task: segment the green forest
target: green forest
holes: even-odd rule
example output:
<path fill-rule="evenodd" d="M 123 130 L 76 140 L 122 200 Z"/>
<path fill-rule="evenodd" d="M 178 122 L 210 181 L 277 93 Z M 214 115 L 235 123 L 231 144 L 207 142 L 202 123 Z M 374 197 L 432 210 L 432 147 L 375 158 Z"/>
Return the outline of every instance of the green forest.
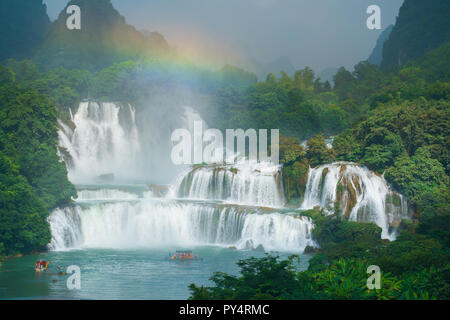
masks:
<path fill-rule="evenodd" d="M 365 62 L 358 63 L 353 74 L 343 69 L 336 74 L 334 89 L 323 92 L 323 87 L 310 82 L 310 90 L 298 91 L 310 96 L 310 102 L 303 102 L 313 115 L 298 111 L 302 116 L 291 117 L 292 121 L 317 121 L 305 135 L 313 135 L 307 142 L 307 149 L 300 144 L 301 133 L 280 130 L 285 136 L 280 141 L 280 159 L 283 164 L 284 189 L 290 201 L 296 203 L 302 198 L 306 183 L 308 168 L 338 160 L 359 162 L 385 177 L 396 190 L 407 196 L 415 211 L 415 219 L 411 221 L 403 220 L 400 229 L 400 236 L 393 242 L 380 240 L 381 229 L 373 224 L 345 221 L 336 207 L 334 215 L 328 216 L 319 209 L 307 213 L 315 222 L 314 236 L 320 246 L 319 250 L 309 249 L 314 254 L 307 271 L 296 271 L 296 255 L 285 261 L 271 255 L 261 259 L 240 260 L 241 277 L 216 272 L 210 279 L 216 284 L 212 287 L 191 285 L 191 299 L 449 299 L 450 289 L 449 251 L 450 227 L 449 156 L 449 131 L 450 91 L 448 57 L 450 52 L 448 43 L 397 71 L 386 71 Z M 286 97 L 284 89 L 296 90 L 293 79 L 283 77 L 279 79 L 268 78 L 266 82 L 255 84 L 249 91 L 268 85 L 279 88 L 271 96 Z M 383 271 L 381 290 L 372 291 L 366 288 L 366 270 L 369 265 L 378 265 Z M 327 148 L 323 133 L 336 134 L 332 149 Z M 342 115 L 329 122 L 323 120 L 336 114 Z M 273 113 L 269 121 L 281 121 Z M 330 98 L 333 103 L 325 104 L 324 98 Z M 263 109 L 252 114 L 264 114 Z M 249 118 L 259 121 L 258 115 Z M 327 127 L 327 123 L 339 126 Z M 434 74 L 431 70 L 440 70 Z M 280 108 L 287 107 L 280 103 Z"/>
<path fill-rule="evenodd" d="M 297 255 L 284 260 L 270 254 L 261 259 L 253 258 L 239 261 L 240 276 L 218 273 L 212 274 L 213 287 L 190 285 L 191 299 L 450 299 L 450 191 L 449 187 L 450 163 L 450 24 L 445 14 L 450 11 L 448 2 L 433 0 L 433 10 L 424 10 L 420 1 L 406 0 L 400 10 L 399 18 L 384 46 L 381 67 L 362 60 L 350 71 L 343 67 L 334 75 L 332 83 L 320 80 L 308 66 L 290 76 L 281 70 L 279 75 L 269 74 L 264 81 L 258 81 L 256 75 L 231 65 L 214 71 L 188 62 L 170 64 L 166 61 L 172 55 L 164 38 L 160 34 L 143 35 L 128 25 L 107 0 L 101 0 L 92 9 L 92 22 L 98 11 L 105 10 L 111 14 L 106 19 L 110 25 L 97 32 L 95 38 L 76 35 L 73 39 L 65 34 L 62 16 L 51 25 L 44 11 L 34 22 L 40 25 L 20 26 L 41 34 L 31 35 L 24 30 L 1 29 L 3 46 L 12 50 L 0 54 L 0 257 L 44 251 L 51 238 L 48 217 L 51 209 L 70 202 L 77 192 L 67 177 L 67 170 L 57 151 L 57 119 L 68 117 L 68 108 L 74 108 L 84 99 L 133 103 L 137 105 L 148 97 L 153 88 L 187 87 L 208 102 L 198 107 L 200 114 L 212 128 L 280 128 L 280 160 L 283 165 L 283 183 L 288 203 L 295 206 L 302 201 L 309 168 L 335 161 L 359 162 L 385 178 L 394 189 L 407 197 L 415 212 L 414 220 L 402 221 L 397 241 L 381 240 L 381 229 L 374 224 L 351 222 L 342 217 L 336 207 L 334 215 L 327 215 L 318 208 L 304 213 L 315 222 L 314 236 L 321 249 L 307 248 L 307 252 L 313 254 L 307 271 L 297 271 Z M 379 265 L 382 271 L 382 289 L 366 290 L 367 270 L 368 265 Z M 108 30 L 112 30 L 128 41 L 128 51 L 122 51 Z M 15 46 L 11 39 L 24 34 L 33 38 L 26 41 L 26 48 Z M 9 1 L 10 11 L 16 4 L 18 13 L 26 1 Z M 332 148 L 327 147 L 325 137 L 335 136 Z M 69 2 L 87 6 L 86 0 Z M 99 29 L 94 23 L 89 29 Z M 0 24 L 6 20 L 0 16 Z M 300 143 L 306 140 L 306 148 Z"/>

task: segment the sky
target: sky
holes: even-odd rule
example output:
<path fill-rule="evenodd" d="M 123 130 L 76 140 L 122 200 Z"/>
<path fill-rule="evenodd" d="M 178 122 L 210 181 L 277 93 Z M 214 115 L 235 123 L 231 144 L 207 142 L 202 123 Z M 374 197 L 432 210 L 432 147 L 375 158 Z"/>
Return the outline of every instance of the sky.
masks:
<path fill-rule="evenodd" d="M 296 69 L 308 66 L 319 72 L 328 67 L 338 67 L 343 66 L 350 69 L 357 63 L 368 58 L 382 30 L 394 23 L 403 0 L 112 0 L 113 5 L 125 18 L 127 22 L 140 30 L 157 31 L 164 35 L 168 42 L 179 51 L 199 59 L 212 59 L 220 63 L 234 63 L 239 66 L 255 60 L 263 63 L 267 63 L 282 56 L 288 56 Z M 365 11 L 369 5 L 378 5 L 381 9 L 381 30 L 369 30 L 366 25 L 366 21 L 369 16 Z M 49 17 L 54 20 L 69 0 L 43 0 L 47 5 Z"/>

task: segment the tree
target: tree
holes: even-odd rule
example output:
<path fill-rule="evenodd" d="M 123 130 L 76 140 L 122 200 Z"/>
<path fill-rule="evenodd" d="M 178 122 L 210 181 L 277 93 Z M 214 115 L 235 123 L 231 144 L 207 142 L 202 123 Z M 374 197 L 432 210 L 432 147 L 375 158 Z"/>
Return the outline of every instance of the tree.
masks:
<path fill-rule="evenodd" d="M 241 276 L 233 276 L 218 272 L 214 273 L 210 280 L 215 283 L 215 287 L 199 287 L 194 284 L 189 286 L 192 295 L 190 299 L 194 300 L 199 299 L 212 299 L 216 300 L 235 299 L 243 300 L 258 299 L 269 300 L 282 299 L 294 299 L 299 298 L 296 292 L 298 288 L 299 283 L 296 279 L 295 264 L 297 257 L 293 255 L 286 260 L 279 260 L 278 257 L 267 255 L 266 257 L 259 259 L 253 257 L 245 260 L 240 260 L 237 264 L 241 270 Z"/>
<path fill-rule="evenodd" d="M 0 245 L 2 254 L 8 255 L 43 250 L 50 240 L 50 229 L 47 219 L 50 209 L 58 205 L 62 205 L 68 202 L 72 196 L 76 196 L 76 191 L 73 185 L 67 180 L 67 169 L 59 160 L 57 153 L 56 108 L 45 95 L 39 94 L 34 87 L 37 80 L 33 73 L 34 67 L 28 61 L 24 64 L 13 64 L 22 68 L 18 68 L 23 84 L 15 81 L 14 72 L 8 68 L 0 67 L 0 74 L 4 75 L 0 87 Z"/>
<path fill-rule="evenodd" d="M 306 154 L 309 161 L 311 167 L 315 167 L 319 165 L 332 162 L 334 159 L 334 155 L 333 150 L 328 148 L 324 137 L 322 134 L 318 134 L 307 141 L 307 150 Z"/>
<path fill-rule="evenodd" d="M 30 252 L 36 250 L 43 250 L 50 240 L 50 231 L 47 219 L 47 209 L 43 201 L 39 199 L 25 178 L 20 175 L 18 167 L 10 158 L 6 156 L 0 150 L 0 204 L 1 202 L 0 211 L 0 248 L 4 255 L 11 255 Z"/>
<path fill-rule="evenodd" d="M 333 77 L 334 87 L 334 89 L 339 90 L 344 90 L 350 86 L 351 84 L 355 83 L 355 79 L 352 74 L 343 67 L 341 67 L 338 71 Z"/>

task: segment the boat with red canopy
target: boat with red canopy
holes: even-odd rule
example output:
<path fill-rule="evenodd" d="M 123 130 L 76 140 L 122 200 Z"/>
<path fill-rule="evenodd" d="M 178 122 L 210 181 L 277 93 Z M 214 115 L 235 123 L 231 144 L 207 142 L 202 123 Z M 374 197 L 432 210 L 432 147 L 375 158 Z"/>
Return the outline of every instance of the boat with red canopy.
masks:
<path fill-rule="evenodd" d="M 46 260 L 39 260 L 35 262 L 35 271 L 38 272 L 42 272 L 46 271 L 50 262 Z"/>

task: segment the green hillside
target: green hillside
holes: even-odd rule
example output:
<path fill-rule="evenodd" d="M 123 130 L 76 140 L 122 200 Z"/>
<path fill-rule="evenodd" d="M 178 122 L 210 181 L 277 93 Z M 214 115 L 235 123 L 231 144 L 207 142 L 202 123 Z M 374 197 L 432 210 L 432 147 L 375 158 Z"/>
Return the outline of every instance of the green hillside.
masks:
<path fill-rule="evenodd" d="M 450 7 L 450 2 L 446 0 L 405 0 L 401 8 L 395 25 L 388 39 L 385 43 L 383 49 L 383 58 L 381 66 L 385 68 L 404 66 L 408 61 L 416 59 L 422 56 L 427 52 L 436 48 L 446 42 L 450 39 L 450 21 L 449 17 Z"/>
<path fill-rule="evenodd" d="M 65 6 L 76 5 L 81 8 L 81 30 L 69 30 L 66 25 L 67 16 L 65 8 L 60 14 L 56 21 L 52 23 L 48 35 L 38 51 L 35 60 L 47 68 L 53 68 L 59 66 L 71 69 L 75 68 L 80 69 L 99 70 L 115 63 L 130 59 L 136 59 L 149 58 L 168 53 L 169 47 L 163 36 L 155 32 L 140 32 L 126 23 L 125 19 L 116 11 L 109 0 L 72 0 Z"/>

